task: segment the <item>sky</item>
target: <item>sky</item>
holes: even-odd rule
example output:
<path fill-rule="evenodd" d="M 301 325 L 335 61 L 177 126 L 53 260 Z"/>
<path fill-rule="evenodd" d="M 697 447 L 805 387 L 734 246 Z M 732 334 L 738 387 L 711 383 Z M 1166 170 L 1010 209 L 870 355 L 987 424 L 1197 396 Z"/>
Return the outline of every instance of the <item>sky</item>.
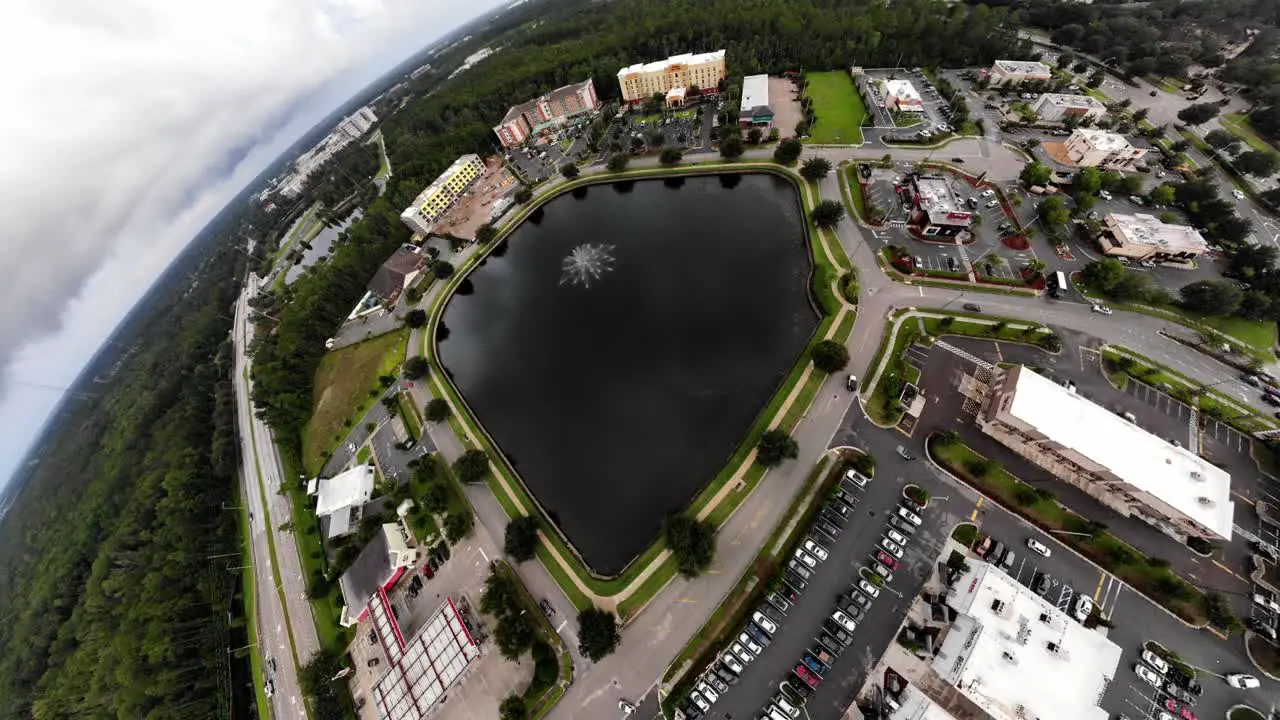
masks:
<path fill-rule="evenodd" d="M 8 0 L 0 28 L 0 92 L 7 108 L 0 116 L 0 374 L 0 488 L 7 482 L 66 387 L 168 264 L 215 214 L 285 148 L 371 81 L 446 33 L 503 4 L 503 0 L 219 0 L 213 3 L 162 0 Z"/>

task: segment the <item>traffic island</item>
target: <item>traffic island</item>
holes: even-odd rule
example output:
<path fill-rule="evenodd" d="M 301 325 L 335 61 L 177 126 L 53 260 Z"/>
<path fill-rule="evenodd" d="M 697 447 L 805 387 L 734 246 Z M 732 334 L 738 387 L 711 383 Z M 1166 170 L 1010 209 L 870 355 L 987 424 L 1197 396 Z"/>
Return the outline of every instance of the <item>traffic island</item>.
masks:
<path fill-rule="evenodd" d="M 1264 637 L 1248 630 L 1245 634 L 1245 647 L 1248 658 L 1258 671 L 1273 680 L 1280 681 L 1280 648 Z"/>

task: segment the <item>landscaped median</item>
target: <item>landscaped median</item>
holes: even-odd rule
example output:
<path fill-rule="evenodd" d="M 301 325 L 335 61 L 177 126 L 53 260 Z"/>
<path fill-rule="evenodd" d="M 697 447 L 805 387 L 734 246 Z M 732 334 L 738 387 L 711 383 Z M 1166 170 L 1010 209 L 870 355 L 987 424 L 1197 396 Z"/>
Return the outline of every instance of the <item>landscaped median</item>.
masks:
<path fill-rule="evenodd" d="M 951 433 L 931 436 L 926 443 L 926 451 L 932 462 L 1001 505 L 1054 535 L 1057 539 L 1192 626 L 1203 627 L 1210 624 L 1228 632 L 1240 626 L 1225 599 L 1218 593 L 1206 594 L 1170 570 L 1168 562 L 1158 558 L 1149 558 L 1105 530 L 1101 524 L 1088 520 L 1058 503 L 1050 491 L 1026 484 L 989 459 L 982 456 L 960 442 L 958 436 Z"/>
<path fill-rule="evenodd" d="M 1034 345 L 1052 353 L 1061 349 L 1061 340 L 1048 327 L 1035 323 L 989 316 L 907 309 L 893 311 L 889 317 L 889 327 L 870 366 L 875 372 L 865 379 L 862 390 L 864 410 L 872 422 L 882 427 L 893 427 L 900 422 L 905 409 L 898 400 L 904 385 L 918 382 L 920 369 L 905 363 L 905 350 L 923 337 L 923 342 L 930 344 L 938 337 L 948 335 L 975 337 Z"/>
<path fill-rule="evenodd" d="M 773 163 L 745 162 L 713 163 L 596 174 L 560 183 L 525 206 L 499 230 L 495 240 L 472 254 L 433 301 L 423 339 L 422 355 L 431 362 L 430 384 L 433 394 L 446 400 L 453 411 L 450 421 L 464 447 L 482 449 L 490 457 L 489 485 L 509 517 L 532 516 L 539 518 L 541 541 L 536 554 L 579 611 L 594 605 L 615 610 L 624 620 L 635 615 L 677 573 L 677 562 L 660 537 L 616 576 L 601 577 L 588 568 L 557 528 L 546 519 L 546 515 L 479 422 L 440 363 L 434 340 L 440 318 L 450 296 L 473 270 L 541 205 L 567 192 L 586 186 L 626 180 L 740 172 L 769 172 L 794 182 L 805 214 L 815 283 L 811 290 L 823 316 L 811 340 L 721 472 L 692 503 L 687 514 L 722 527 L 768 470 L 755 461 L 755 447 L 766 430 L 777 427 L 789 430 L 797 424 L 828 374 L 813 367 L 809 353 L 818 342 L 829 337 L 843 343 L 851 332 L 856 307 L 841 298 L 842 279 L 850 263 L 835 234 L 815 226 L 808 214 L 820 199 L 816 183 L 805 182 L 794 171 Z"/>

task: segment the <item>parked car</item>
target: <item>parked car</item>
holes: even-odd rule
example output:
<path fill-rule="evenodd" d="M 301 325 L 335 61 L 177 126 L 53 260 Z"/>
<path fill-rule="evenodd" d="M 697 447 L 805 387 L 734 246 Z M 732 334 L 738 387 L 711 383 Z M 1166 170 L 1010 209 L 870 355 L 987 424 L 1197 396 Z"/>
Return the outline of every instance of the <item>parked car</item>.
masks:
<path fill-rule="evenodd" d="M 865 579 L 859 579 L 857 586 L 858 589 L 870 598 L 876 598 L 880 593 L 880 588 L 879 588 Z"/>
<path fill-rule="evenodd" d="M 1179 701 L 1189 706 L 1195 705 L 1197 697 L 1186 690 L 1173 681 L 1166 681 L 1163 688 L 1165 693 Z"/>
<path fill-rule="evenodd" d="M 985 203 L 984 207 L 988 208 L 994 208 L 1000 205 L 998 200 L 991 200 Z"/>
<path fill-rule="evenodd" d="M 857 626 L 855 622 L 840 610 L 837 610 L 832 613 L 831 618 L 837 622 L 842 628 L 851 633 L 855 630 Z"/>
<path fill-rule="evenodd" d="M 769 634 L 764 631 L 760 626 L 753 622 L 748 622 L 745 627 L 745 632 L 758 644 L 763 647 L 768 645 L 772 642 Z"/>
<path fill-rule="evenodd" d="M 790 608 L 791 602 L 776 593 L 771 593 L 765 598 L 781 612 L 786 613 Z"/>
<path fill-rule="evenodd" d="M 753 613 L 752 620 L 763 630 L 771 636 L 777 632 L 777 626 L 775 622 L 760 612 L 758 611 Z"/>
<path fill-rule="evenodd" d="M 725 650 L 720 657 L 721 662 L 732 672 L 740 676 L 744 670 L 744 665 L 730 652 Z"/>
<path fill-rule="evenodd" d="M 690 691 L 689 699 L 700 709 L 704 712 L 710 711 L 710 703 L 696 690 L 691 692 Z"/>
<path fill-rule="evenodd" d="M 900 559 L 903 554 L 903 548 L 886 537 L 881 539 L 880 546 L 882 548 L 895 558 Z"/>
<path fill-rule="evenodd" d="M 1252 601 L 1257 605 L 1275 613 L 1280 613 L 1280 603 L 1277 603 L 1275 599 L 1267 595 L 1257 593 L 1252 594 Z"/>
<path fill-rule="evenodd" d="M 755 659 L 755 656 L 740 644 L 735 642 L 730 645 L 731 651 L 739 658 L 741 659 L 744 664 L 748 664 Z"/>
<path fill-rule="evenodd" d="M 923 516 L 925 507 L 922 505 L 909 498 L 904 497 L 901 501 L 901 505 L 905 507 L 918 515 Z"/>
<path fill-rule="evenodd" d="M 758 656 L 763 650 L 763 646 L 757 642 L 744 630 L 738 637 L 738 642 L 754 656 Z"/>
<path fill-rule="evenodd" d="M 1011 570 L 1016 558 L 1016 553 L 1011 549 L 1005 552 L 1001 558 L 999 564 L 1002 569 L 1007 572 Z"/>
<path fill-rule="evenodd" d="M 884 550 L 876 550 L 875 556 L 876 560 L 887 567 L 891 570 L 897 570 L 899 565 L 898 559 L 894 557 Z"/>
<path fill-rule="evenodd" d="M 895 516 L 889 518 L 888 523 L 890 527 L 899 531 L 909 536 L 914 534 L 917 528 L 912 524 Z"/>
<path fill-rule="evenodd" d="M 791 704 L 780 692 L 773 700 L 774 707 L 783 714 L 788 717 L 795 718 L 799 717 L 800 713 L 799 709 Z"/>
<path fill-rule="evenodd" d="M 1026 542 L 1027 547 L 1046 558 L 1051 556 L 1051 549 L 1044 545 L 1044 544 L 1033 538 L 1028 538 Z"/>
<path fill-rule="evenodd" d="M 1037 572 L 1033 578 L 1032 583 L 1032 589 L 1039 596 L 1043 597 L 1050 591 L 1052 584 L 1051 578 L 1048 573 L 1041 572 Z"/>
<path fill-rule="evenodd" d="M 891 581 L 893 577 L 893 572 L 889 568 L 878 562 L 872 562 L 872 568 L 874 572 L 882 577 L 887 582 Z"/>
<path fill-rule="evenodd" d="M 714 703 L 719 699 L 719 694 L 707 683 L 704 681 L 697 684 L 694 688 L 710 703 Z"/>
<path fill-rule="evenodd" d="M 859 488 L 865 488 L 870 479 L 854 470 L 850 469 L 844 474 L 843 479 Z"/>
<path fill-rule="evenodd" d="M 1143 661 L 1162 676 L 1169 671 L 1169 665 L 1165 660 L 1149 650 L 1143 650 L 1140 656 Z"/>
<path fill-rule="evenodd" d="M 797 573 L 790 569 L 786 569 L 783 576 L 785 584 L 789 586 L 794 591 L 798 598 L 798 593 L 803 592 L 807 585 L 807 581 Z"/>
<path fill-rule="evenodd" d="M 889 527 L 886 531 L 886 537 L 898 544 L 904 546 L 907 542 L 907 538 L 902 534 L 896 530 Z"/>
<path fill-rule="evenodd" d="M 918 516 L 905 508 L 899 507 L 897 510 L 897 516 L 909 523 L 917 527 L 922 524 L 922 519 Z"/>
<path fill-rule="evenodd" d="M 821 682 L 820 678 L 802 663 L 799 663 L 794 670 L 794 673 L 806 684 L 815 689 L 819 686 Z"/>
<path fill-rule="evenodd" d="M 870 596 L 850 590 L 845 595 L 849 600 L 851 604 L 864 610 L 870 607 L 872 601 Z"/>
<path fill-rule="evenodd" d="M 979 195 L 982 197 L 987 197 L 987 198 L 995 196 L 995 191 L 992 189 L 986 189 Z"/>
<path fill-rule="evenodd" d="M 1162 679 L 1160 675 L 1143 664 L 1139 663 L 1134 666 L 1134 670 L 1139 678 L 1149 685 L 1157 689 L 1161 687 L 1162 683 Z"/>
<path fill-rule="evenodd" d="M 817 559 L 808 553 L 801 549 L 796 549 L 794 554 L 796 559 L 800 560 L 805 565 L 810 568 L 815 568 L 818 562 Z"/>
<path fill-rule="evenodd" d="M 803 546 L 805 551 L 807 552 L 819 561 L 825 561 L 829 556 L 828 551 L 811 539 L 805 539 Z"/>

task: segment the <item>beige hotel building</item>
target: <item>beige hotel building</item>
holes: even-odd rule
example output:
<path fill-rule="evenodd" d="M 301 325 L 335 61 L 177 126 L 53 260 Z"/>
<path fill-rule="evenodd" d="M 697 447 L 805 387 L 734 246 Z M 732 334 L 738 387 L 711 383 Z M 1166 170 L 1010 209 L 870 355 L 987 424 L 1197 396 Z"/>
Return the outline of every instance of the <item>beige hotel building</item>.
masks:
<path fill-rule="evenodd" d="M 672 56 L 664 60 L 648 63 L 640 63 L 621 69 L 617 74 L 623 101 L 628 103 L 642 102 L 659 92 L 670 99 L 677 96 L 683 102 L 683 90 L 695 85 L 702 91 L 710 90 L 715 91 L 726 77 L 725 50 L 719 50 L 714 52 L 696 54 L 690 53 Z"/>

